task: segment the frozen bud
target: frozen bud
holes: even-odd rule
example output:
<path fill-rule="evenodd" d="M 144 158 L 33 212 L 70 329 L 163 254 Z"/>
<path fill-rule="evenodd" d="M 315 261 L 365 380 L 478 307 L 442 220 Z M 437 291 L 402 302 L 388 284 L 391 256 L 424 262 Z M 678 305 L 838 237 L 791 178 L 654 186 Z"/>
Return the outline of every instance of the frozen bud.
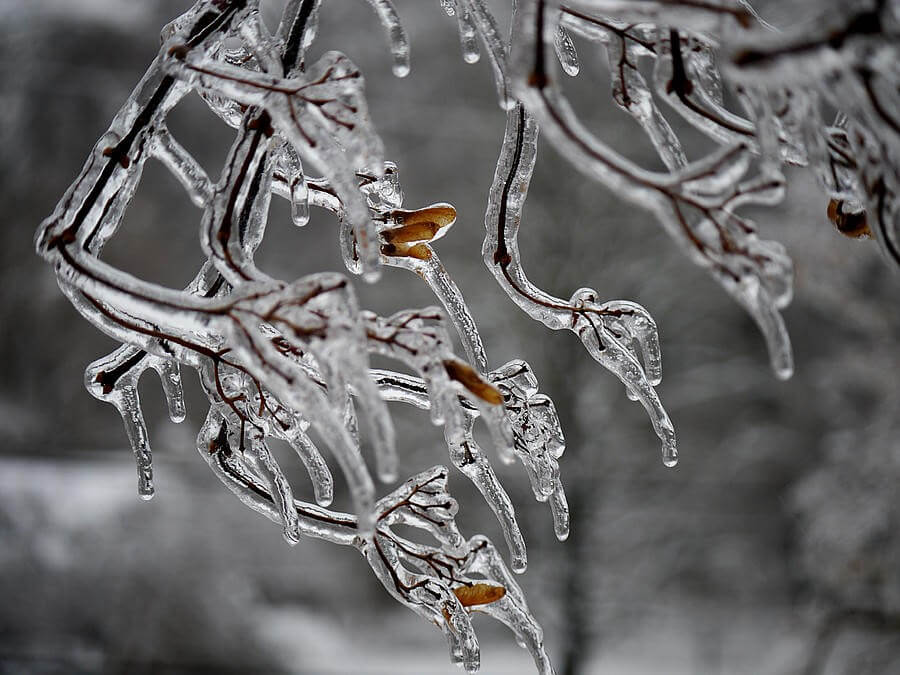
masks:
<path fill-rule="evenodd" d="M 469 607 L 488 604 L 498 601 L 506 595 L 506 589 L 502 586 L 484 583 L 475 583 L 468 586 L 461 586 L 453 589 L 453 592 L 463 607 Z"/>
<path fill-rule="evenodd" d="M 440 228 L 435 222 L 427 221 L 426 222 L 404 225 L 381 232 L 382 239 L 386 242 L 391 243 L 403 243 L 429 241 L 433 238 Z"/>
<path fill-rule="evenodd" d="M 827 209 L 827 215 L 829 219 L 840 233 L 848 237 L 860 239 L 869 238 L 872 234 L 867 222 L 866 211 L 860 207 L 854 208 L 843 200 L 830 199 Z"/>
<path fill-rule="evenodd" d="M 381 246 L 381 253 L 386 256 L 393 257 L 407 257 L 425 261 L 430 260 L 432 256 L 432 252 L 429 247 L 421 243 L 412 245 L 399 243 L 401 244 L 386 243 Z"/>
<path fill-rule="evenodd" d="M 438 203 L 416 210 L 408 210 L 396 209 L 388 214 L 386 227 L 381 233 L 382 239 L 388 243 L 402 243 L 431 241 L 443 235 L 446 229 L 453 225 L 456 220 L 456 210 L 452 205 L 444 203 Z"/>
<path fill-rule="evenodd" d="M 502 393 L 495 387 L 486 381 L 470 366 L 461 361 L 445 360 L 444 365 L 450 379 L 458 382 L 463 385 L 466 389 L 479 398 L 493 405 L 501 405 L 504 400 Z"/>

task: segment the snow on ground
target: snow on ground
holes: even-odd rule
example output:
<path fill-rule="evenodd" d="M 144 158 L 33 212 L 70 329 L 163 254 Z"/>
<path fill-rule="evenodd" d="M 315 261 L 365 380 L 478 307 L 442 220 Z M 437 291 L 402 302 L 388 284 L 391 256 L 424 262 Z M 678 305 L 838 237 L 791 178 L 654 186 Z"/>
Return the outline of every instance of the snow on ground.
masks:
<path fill-rule="evenodd" d="M 36 21 L 44 19 L 63 19 L 71 23 L 87 22 L 112 24 L 121 27 L 137 25 L 144 21 L 155 3 L 149 2 L 110 2 L 110 0 L 0 0 L 0 20 L 11 20 L 25 16 L 31 17 Z"/>
<path fill-rule="evenodd" d="M 90 652 L 95 663 L 190 663 L 195 667 L 234 669 L 236 658 L 246 672 L 382 675 L 447 675 L 461 672 L 450 664 L 441 633 L 414 615 L 393 606 L 356 553 L 311 540 L 292 549 L 282 542 L 277 529 L 255 515 L 222 489 L 195 457 L 162 453 L 157 461 L 158 496 L 146 505 L 134 495 L 135 478 L 129 452 L 119 455 L 88 454 L 84 461 L 0 459 L 0 574 L 25 586 L 24 596 L 37 598 L 31 629 L 44 637 L 39 642 L 17 645 L 8 634 L 0 638 L 0 663 L 41 654 L 71 665 Z M 629 636 L 600 645 L 590 675 L 772 675 L 797 671 L 810 637 L 785 608 L 734 611 L 684 601 L 647 611 L 649 618 Z M 533 672 L 530 659 L 504 628 L 481 616 L 476 624 L 481 641 L 484 674 L 507 675 Z M 71 634 L 96 611 L 78 605 L 91 598 L 114 616 L 100 638 Z M 223 657 L 222 640 L 233 641 L 233 622 L 239 622 L 238 656 Z M 76 589 L 99 578 L 103 584 L 86 592 Z M 47 597 L 46 587 L 62 589 Z M 55 624 L 56 614 L 68 617 Z"/>

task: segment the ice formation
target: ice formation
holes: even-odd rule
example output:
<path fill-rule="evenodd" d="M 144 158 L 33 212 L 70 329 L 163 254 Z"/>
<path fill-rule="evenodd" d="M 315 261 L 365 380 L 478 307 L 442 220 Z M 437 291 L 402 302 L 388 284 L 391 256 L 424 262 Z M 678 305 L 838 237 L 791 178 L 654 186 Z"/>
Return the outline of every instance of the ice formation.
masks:
<path fill-rule="evenodd" d="M 554 407 L 527 362 L 516 360 L 492 370 L 475 319 L 436 253 L 436 243 L 456 222 L 456 210 L 444 202 L 414 209 L 404 205 L 398 168 L 389 161 L 367 113 L 363 75 L 345 55 L 333 51 L 308 64 L 305 52 L 314 39 L 321 0 L 289 0 L 274 35 L 261 21 L 257 0 L 202 0 L 163 29 L 161 51 L 92 151 L 80 174 L 36 234 L 37 251 L 55 268 L 60 287 L 80 313 L 123 346 L 88 366 L 85 381 L 90 393 L 119 410 L 137 463 L 139 496 L 153 496 L 152 454 L 136 385 L 147 368 L 159 375 L 173 422 L 185 419 L 180 366 L 196 369 L 211 406 L 196 445 L 214 474 L 244 503 L 279 525 L 289 544 L 309 535 L 359 549 L 391 596 L 442 629 L 454 660 L 474 672 L 481 657 L 469 614 L 482 611 L 509 626 L 543 673 L 552 672 L 542 632 L 511 572 L 526 570 L 526 547 L 512 504 L 473 432 L 483 422 L 501 461 L 521 461 L 537 500 L 549 503 L 555 534 L 565 540 L 570 524 L 559 464 L 565 445 Z M 475 63 L 484 48 L 508 122 L 485 217 L 484 261 L 513 303 L 549 328 L 572 330 L 595 360 L 621 380 L 628 396 L 645 407 L 669 467 L 678 461 L 674 428 L 655 390 L 662 376 L 657 326 L 648 311 L 633 302 L 603 299 L 594 289 L 576 289 L 567 300 L 534 286 L 525 273 L 517 242 L 540 129 L 576 169 L 654 214 L 677 243 L 750 313 L 765 337 L 776 376 L 789 377 L 794 366 L 781 310 L 791 299 L 791 263 L 781 245 L 758 238 L 753 223 L 736 212 L 743 205 L 772 205 L 784 195 L 783 164 L 812 167 L 831 200 L 827 215 L 846 234 L 872 236 L 895 262 L 900 262 L 900 109 L 898 105 L 900 5 L 888 0 L 830 6 L 815 35 L 773 31 L 741 0 L 516 0 L 508 39 L 483 0 L 439 0 L 445 12 L 456 19 L 464 61 Z M 102 246 L 117 233 L 148 158 L 171 170 L 199 209 L 204 262 L 189 286 L 181 291 L 145 281 L 101 261 Z M 265 233 L 272 194 L 290 201 L 292 223 L 303 227 L 313 207 L 335 213 L 347 272 L 374 283 L 382 265 L 407 268 L 425 281 L 440 305 L 381 317 L 359 308 L 349 275 L 324 272 L 281 282 L 257 267 L 253 256 Z M 447 469 L 438 466 L 417 475 L 381 499 L 360 449 L 363 436 L 374 450 L 375 473 L 382 482 L 396 481 L 400 467 L 386 401 L 400 401 L 427 411 L 443 431 L 451 463 L 476 486 L 498 519 L 507 542 L 510 565 L 483 535 L 465 539 L 454 522 L 457 504 L 447 491 Z M 580 66 L 572 34 L 598 45 L 608 57 L 613 100 L 644 129 L 667 171 L 645 170 L 586 130 L 567 101 L 558 72 L 577 77 Z M 195 93 L 237 133 L 220 176 L 209 176 L 168 131 L 165 118 L 180 99 Z M 368 0 L 385 30 L 397 77 L 409 73 L 409 43 L 392 0 Z M 269 438 L 289 442 L 312 479 L 315 504 L 298 500 L 268 445 Z M 720 146 L 707 156 L 691 161 L 666 115 L 674 112 Z M 335 481 L 321 450 L 332 454 L 350 488 L 355 514 L 329 510 Z M 401 362 L 418 375 L 369 368 L 373 352 Z M 432 543 L 412 541 L 392 528 L 398 525 L 421 529 Z M 742 114 L 727 109 L 726 86 L 745 109 Z M 822 120 L 827 108 L 838 111 L 833 124 Z M 454 332 L 466 359 L 454 353 Z M 309 429 L 328 447 L 316 448 Z"/>

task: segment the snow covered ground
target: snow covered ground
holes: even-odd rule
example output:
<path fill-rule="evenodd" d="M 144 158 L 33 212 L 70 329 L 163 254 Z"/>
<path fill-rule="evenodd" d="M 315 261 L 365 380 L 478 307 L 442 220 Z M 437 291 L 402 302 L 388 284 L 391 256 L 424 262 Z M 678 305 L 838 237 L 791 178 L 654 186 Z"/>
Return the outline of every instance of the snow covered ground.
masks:
<path fill-rule="evenodd" d="M 131 458 L 125 450 L 119 456 L 90 454 L 83 461 L 0 459 L 0 598 L 0 672 L 88 672 L 125 667 L 165 672 L 234 671 L 322 674 L 429 675 L 460 672 L 449 664 L 439 631 L 387 602 L 379 585 L 354 553 L 309 540 L 292 549 L 282 542 L 277 528 L 268 526 L 223 490 L 195 457 L 160 457 L 157 462 L 159 493 L 149 504 L 136 499 Z M 796 671 L 805 656 L 809 634 L 786 607 L 730 611 L 687 600 L 650 609 L 635 632 L 604 644 L 587 672 L 598 675 L 782 674 Z M 532 668 L 527 653 L 517 647 L 508 632 L 481 619 L 483 672 L 498 675 L 526 673 Z"/>

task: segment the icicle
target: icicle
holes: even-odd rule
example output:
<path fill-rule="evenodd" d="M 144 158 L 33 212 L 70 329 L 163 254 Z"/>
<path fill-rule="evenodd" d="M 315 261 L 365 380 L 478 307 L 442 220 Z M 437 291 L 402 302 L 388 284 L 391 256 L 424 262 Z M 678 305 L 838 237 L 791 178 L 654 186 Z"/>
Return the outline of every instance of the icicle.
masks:
<path fill-rule="evenodd" d="M 279 56 L 273 48 L 273 41 L 268 31 L 262 23 L 258 9 L 253 9 L 248 15 L 238 26 L 237 34 L 252 54 L 261 70 L 275 76 L 283 76 L 283 68 Z"/>
<path fill-rule="evenodd" d="M 306 468 L 313 486 L 316 502 L 321 506 L 329 506 L 333 500 L 334 491 L 333 478 L 330 470 L 316 447 L 303 430 L 296 426 L 287 434 L 287 440 L 300 458 Z"/>
<path fill-rule="evenodd" d="M 143 415 L 137 386 L 137 382 L 147 363 L 141 363 L 145 356 L 141 350 L 124 345 L 111 354 L 92 363 L 86 368 L 84 380 L 86 388 L 96 399 L 109 403 L 115 407 L 121 415 L 134 456 L 138 475 L 138 495 L 141 499 L 150 500 L 154 494 L 152 455 L 146 424 Z"/>
<path fill-rule="evenodd" d="M 299 519 L 293 504 L 293 494 L 286 477 L 272 455 L 264 440 L 258 436 L 252 438 L 243 450 L 242 459 L 254 473 L 258 475 L 269 488 L 268 492 L 272 497 L 283 523 L 283 536 L 288 543 L 293 545 L 299 542 L 300 536 Z"/>
<path fill-rule="evenodd" d="M 186 412 L 179 363 L 175 361 L 153 357 L 148 360 L 148 365 L 156 371 L 159 377 L 166 400 L 169 417 L 173 423 L 179 423 L 185 420 Z"/>
<path fill-rule="evenodd" d="M 559 473 L 558 461 L 565 449 L 565 442 L 555 409 L 549 398 L 538 392 L 537 380 L 529 365 L 520 359 L 508 363 L 491 373 L 491 380 L 502 392 L 515 438 L 514 451 L 524 464 L 536 499 L 546 502 L 554 491 L 561 488 L 558 481 Z"/>
<path fill-rule="evenodd" d="M 409 45 L 407 37 L 392 0 L 367 0 L 376 12 L 387 34 L 392 55 L 394 60 L 393 67 L 393 74 L 400 78 L 406 77 L 410 71 Z"/>
<path fill-rule="evenodd" d="M 505 43 L 495 19 L 482 0 L 463 0 L 468 6 L 475 28 L 487 51 L 492 68 L 500 106 L 504 110 L 509 110 L 515 102 L 510 95 L 507 78 L 507 52 Z"/>
<path fill-rule="evenodd" d="M 459 24 L 459 33 L 461 42 L 463 59 L 467 63 L 472 64 L 477 63 L 480 59 L 480 53 L 477 42 L 477 29 L 469 11 L 457 5 L 456 12 Z"/>
<path fill-rule="evenodd" d="M 560 481 L 549 500 L 554 524 L 554 531 L 556 536 L 559 541 L 564 541 L 568 539 L 570 527 L 569 507 Z"/>
<path fill-rule="evenodd" d="M 153 482 L 152 455 L 148 434 L 141 408 L 139 395 L 136 387 L 122 385 L 114 394 L 105 399 L 118 410 L 121 416 L 134 454 L 138 475 L 138 494 L 141 499 L 148 500 L 154 496 L 155 490 Z"/>
<path fill-rule="evenodd" d="M 310 215 L 309 190 L 300 157 L 292 146 L 284 143 L 279 154 L 279 164 L 275 180 L 281 182 L 286 189 L 284 195 L 290 203 L 292 221 L 297 227 L 302 227 L 309 223 Z"/>
<path fill-rule="evenodd" d="M 554 47 L 560 63 L 565 73 L 573 78 L 579 74 L 580 67 L 576 50 L 571 38 L 563 26 L 559 26 L 554 38 Z"/>
<path fill-rule="evenodd" d="M 475 411 L 485 419 L 502 459 L 509 461 L 518 456 L 522 458 L 538 499 L 545 502 L 554 491 L 561 491 L 558 481 L 559 469 L 557 461 L 563 452 L 564 444 L 555 411 L 549 399 L 537 393 L 536 379 L 525 362 L 513 362 L 490 374 L 488 381 L 482 380 L 475 371 L 452 359 L 444 360 L 445 375 L 439 369 L 425 364 L 418 366 L 426 379 L 422 380 L 384 371 L 372 373 L 383 397 L 427 408 L 440 404 L 446 439 L 454 463 L 477 487 L 498 518 L 511 552 L 513 570 L 524 571 L 526 563 L 524 544 L 509 500 L 484 457 L 472 434 L 472 423 Z M 384 340 L 422 350 L 421 342 L 407 332 L 424 328 L 407 313 L 390 318 L 383 326 L 373 324 L 372 332 L 383 354 L 399 357 L 405 352 L 385 347 Z M 442 386 L 447 395 L 434 394 Z"/>
<path fill-rule="evenodd" d="M 527 567 L 527 553 L 524 539 L 516 519 L 514 508 L 510 499 L 474 438 L 470 437 L 461 444 L 450 446 L 450 456 L 454 464 L 478 489 L 498 520 L 509 550 L 512 569 L 519 574 L 524 573 Z"/>

